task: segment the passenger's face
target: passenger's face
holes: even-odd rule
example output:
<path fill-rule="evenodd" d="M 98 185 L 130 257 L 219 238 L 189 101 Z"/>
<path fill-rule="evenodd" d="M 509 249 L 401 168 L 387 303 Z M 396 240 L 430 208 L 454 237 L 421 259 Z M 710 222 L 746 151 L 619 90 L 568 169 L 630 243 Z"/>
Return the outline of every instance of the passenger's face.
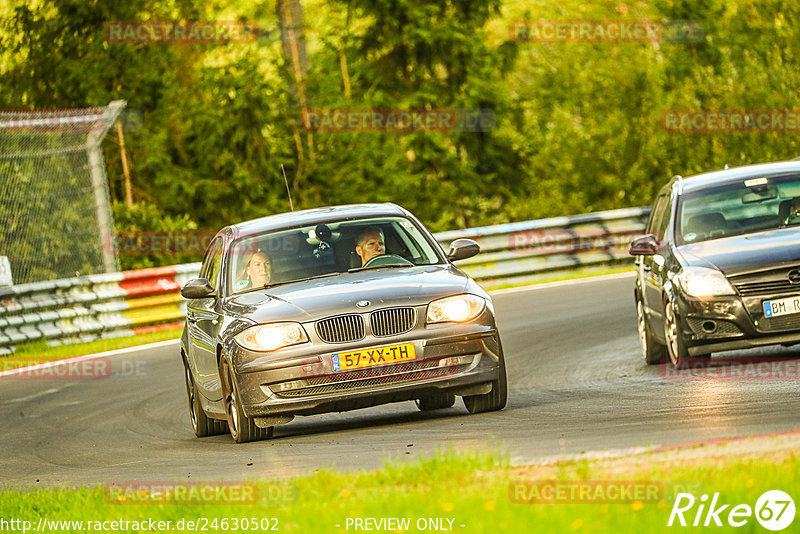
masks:
<path fill-rule="evenodd" d="M 369 234 L 356 248 L 356 253 L 362 258 L 362 266 L 373 257 L 385 254 L 385 245 L 383 237 L 381 234 Z"/>
<path fill-rule="evenodd" d="M 271 262 L 262 254 L 255 254 L 252 258 L 248 267 L 247 272 L 250 278 L 253 287 L 258 287 L 269 283 L 271 276 Z"/>

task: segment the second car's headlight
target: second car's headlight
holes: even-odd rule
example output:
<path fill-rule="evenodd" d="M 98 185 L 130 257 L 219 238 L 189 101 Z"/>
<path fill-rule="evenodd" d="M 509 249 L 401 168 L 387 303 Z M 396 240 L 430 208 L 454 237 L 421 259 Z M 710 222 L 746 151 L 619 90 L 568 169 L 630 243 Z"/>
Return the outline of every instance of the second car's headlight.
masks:
<path fill-rule="evenodd" d="M 308 342 L 308 338 L 303 328 L 299 323 L 291 322 L 282 322 L 253 326 L 236 335 L 234 339 L 240 345 L 248 350 L 264 352 L 265 351 L 273 351 L 285 347 L 297 344 Z"/>
<path fill-rule="evenodd" d="M 681 286 L 688 295 L 695 297 L 706 297 L 726 295 L 734 295 L 735 291 L 729 282 L 721 272 L 713 269 L 698 267 L 688 267 L 678 275 L 678 279 Z"/>
<path fill-rule="evenodd" d="M 428 305 L 427 318 L 427 323 L 452 322 L 465 322 L 476 318 L 483 310 L 485 306 L 485 300 L 478 296 L 470 294 L 463 294 L 437 300 L 432 302 Z"/>

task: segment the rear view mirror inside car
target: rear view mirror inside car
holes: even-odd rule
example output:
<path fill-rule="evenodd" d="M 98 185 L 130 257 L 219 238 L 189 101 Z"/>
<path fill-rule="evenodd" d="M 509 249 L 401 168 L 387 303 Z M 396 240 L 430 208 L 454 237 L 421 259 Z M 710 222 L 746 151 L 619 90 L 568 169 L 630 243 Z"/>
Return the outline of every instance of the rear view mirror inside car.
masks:
<path fill-rule="evenodd" d="M 742 194 L 742 203 L 745 204 L 756 203 L 776 199 L 778 196 L 778 191 L 776 186 L 772 185 L 765 185 L 763 186 L 759 186 L 748 188 L 748 190 Z"/>

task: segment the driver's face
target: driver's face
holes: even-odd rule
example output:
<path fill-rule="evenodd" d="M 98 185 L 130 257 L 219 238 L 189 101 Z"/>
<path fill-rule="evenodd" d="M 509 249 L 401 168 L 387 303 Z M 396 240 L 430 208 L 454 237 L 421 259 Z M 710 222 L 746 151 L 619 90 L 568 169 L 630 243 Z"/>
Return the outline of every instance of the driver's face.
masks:
<path fill-rule="evenodd" d="M 385 254 L 385 243 L 382 235 L 378 234 L 369 234 L 356 248 L 356 253 L 362 258 L 362 266 L 373 257 Z"/>

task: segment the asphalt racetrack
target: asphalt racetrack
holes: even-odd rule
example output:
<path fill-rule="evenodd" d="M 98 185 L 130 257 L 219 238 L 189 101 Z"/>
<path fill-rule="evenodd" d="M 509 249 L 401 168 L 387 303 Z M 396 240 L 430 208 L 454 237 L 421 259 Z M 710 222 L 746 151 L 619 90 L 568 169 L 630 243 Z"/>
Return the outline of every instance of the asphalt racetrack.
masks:
<path fill-rule="evenodd" d="M 517 462 L 587 451 L 670 444 L 791 430 L 800 427 L 800 383 L 796 377 L 682 380 L 666 377 L 666 366 L 647 366 L 640 354 L 632 295 L 633 275 L 628 275 L 501 291 L 493 296 L 508 365 L 509 405 L 501 412 L 469 416 L 459 398 L 453 408 L 423 414 L 408 402 L 343 413 L 301 417 L 276 429 L 274 440 L 238 445 L 228 435 L 197 439 L 191 430 L 178 344 L 113 355 L 111 377 L 93 380 L 13 379 L 0 376 L 0 486 L 11 487 L 83 485 L 121 481 L 196 481 L 282 478 L 326 468 L 346 470 L 380 468 L 384 459 L 412 459 L 443 448 L 480 450 L 489 447 L 505 451 Z M 786 349 L 768 351 L 767 361 L 799 353 Z"/>

